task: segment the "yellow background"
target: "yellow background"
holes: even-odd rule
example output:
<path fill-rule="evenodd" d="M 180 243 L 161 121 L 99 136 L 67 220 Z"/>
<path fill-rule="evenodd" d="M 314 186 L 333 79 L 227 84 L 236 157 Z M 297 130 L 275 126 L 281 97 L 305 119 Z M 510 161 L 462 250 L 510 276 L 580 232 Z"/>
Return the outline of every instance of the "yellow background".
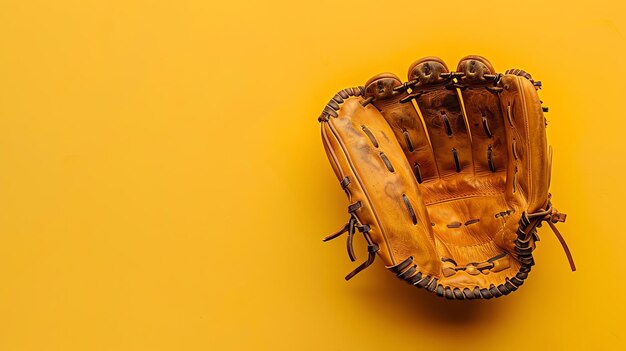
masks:
<path fill-rule="evenodd" d="M 401 350 L 432 349 L 521 350 L 624 349 L 625 338 L 624 213 L 626 159 L 624 102 L 626 11 L 622 1 L 563 2 L 407 1 L 224 2 L 204 1 L 0 1 L 0 350 Z M 487 56 L 500 71 L 518 66 L 544 82 L 541 97 L 549 108 L 549 139 L 555 150 L 552 189 L 555 205 L 570 216 L 562 228 L 580 269 L 572 274 L 556 238 L 544 227 L 536 256 L 537 266 L 522 289 L 504 299 L 452 303 L 406 285 L 384 270 L 380 261 L 348 283 L 342 278 L 358 264 L 349 262 L 342 239 L 324 245 L 320 239 L 347 221 L 347 203 L 323 151 L 316 119 L 328 99 L 340 88 L 363 84 L 371 75 L 388 70 L 405 77 L 408 64 L 424 55 L 439 55 L 453 67 L 466 53 Z M 366 256 L 362 240 L 356 242 L 360 261 Z"/>

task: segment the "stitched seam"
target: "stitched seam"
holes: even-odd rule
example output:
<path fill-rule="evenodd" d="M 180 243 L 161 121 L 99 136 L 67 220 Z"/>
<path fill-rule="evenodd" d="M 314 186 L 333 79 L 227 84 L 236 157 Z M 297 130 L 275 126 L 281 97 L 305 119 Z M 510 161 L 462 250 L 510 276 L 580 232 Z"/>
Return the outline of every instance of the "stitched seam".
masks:
<path fill-rule="evenodd" d="M 421 124 L 422 130 L 427 142 L 428 148 L 432 157 L 433 162 L 435 165 L 435 169 L 438 176 L 433 180 L 441 179 L 441 175 L 436 160 L 433 147 L 427 127 L 426 121 L 422 114 L 421 110 L 415 99 L 412 99 L 411 103 L 418 117 L 419 123 Z"/>
<path fill-rule="evenodd" d="M 457 88 L 456 87 L 455 92 L 457 96 L 457 99 L 461 108 L 461 113 L 466 129 L 470 143 L 470 148 L 473 143 L 473 140 L 471 132 L 469 118 L 468 118 L 465 106 L 463 95 L 461 91 L 461 89 Z M 472 172 L 475 177 L 476 174 L 476 167 L 474 159 L 474 157 L 472 157 Z"/>
<path fill-rule="evenodd" d="M 526 138 L 528 150 L 526 154 L 527 156 L 527 168 L 528 190 L 526 194 L 527 199 L 529 194 L 533 194 L 532 190 L 533 184 L 532 177 L 531 162 L 531 158 L 532 154 L 530 150 L 530 134 L 528 117 L 528 113 L 525 94 L 524 91 L 521 79 L 523 78 L 519 76 L 517 77 L 520 90 L 520 93 L 524 115 Z"/>
<path fill-rule="evenodd" d="M 495 241 L 493 238 L 477 244 L 469 245 L 460 245 L 452 243 L 447 243 L 447 245 L 459 248 L 469 248 L 473 247 L 484 246 L 491 243 L 494 243 L 495 246 L 501 249 L 506 252 L 506 250 L 501 248 Z"/>
<path fill-rule="evenodd" d="M 324 125 L 322 125 L 322 136 L 324 140 L 325 145 L 326 144 L 335 164 L 341 175 L 342 179 L 346 177 L 344 172 L 340 164 L 329 140 L 325 130 Z"/>
<path fill-rule="evenodd" d="M 497 196 L 502 194 L 499 192 L 495 192 L 493 193 L 480 193 L 466 194 L 461 196 L 447 197 L 434 202 L 427 203 L 426 206 L 434 205 L 443 203 L 475 197 L 486 196 Z"/>

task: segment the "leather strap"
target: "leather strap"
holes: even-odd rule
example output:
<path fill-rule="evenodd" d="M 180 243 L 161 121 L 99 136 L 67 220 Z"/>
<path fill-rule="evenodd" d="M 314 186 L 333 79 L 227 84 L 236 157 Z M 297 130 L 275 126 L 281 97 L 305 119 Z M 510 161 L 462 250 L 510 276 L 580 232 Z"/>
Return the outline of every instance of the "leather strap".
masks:
<path fill-rule="evenodd" d="M 565 240 L 554 224 L 551 220 L 547 221 L 552 230 L 559 241 L 567 257 L 572 271 L 576 271 L 576 267 L 571 253 Z"/>

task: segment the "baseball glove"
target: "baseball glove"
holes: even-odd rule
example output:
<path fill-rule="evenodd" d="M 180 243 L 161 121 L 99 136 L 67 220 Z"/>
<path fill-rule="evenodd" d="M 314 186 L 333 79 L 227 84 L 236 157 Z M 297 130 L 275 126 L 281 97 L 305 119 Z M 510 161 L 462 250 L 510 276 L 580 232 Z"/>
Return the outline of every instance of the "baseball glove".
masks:
<path fill-rule="evenodd" d="M 509 70 L 504 74 L 497 73 L 489 61 L 479 56 L 467 56 L 460 61 L 455 72 L 450 72 L 444 62 L 436 57 L 427 57 L 414 62 L 408 70 L 408 82 L 402 82 L 395 74 L 385 73 L 374 76 L 363 86 L 342 90 L 331 99 L 319 118 L 324 147 L 333 169 L 349 199 L 349 221 L 339 231 L 326 237 L 324 242 L 346 233 L 349 259 L 356 260 L 352 245 L 354 233 L 361 232 L 368 245 L 369 258 L 345 278 L 349 279 L 373 263 L 377 253 L 393 274 L 411 284 L 450 299 L 471 299 L 500 297 L 518 289 L 524 282 L 534 264 L 533 251 L 539 238 L 536 229 L 545 221 L 554 230 L 566 253 L 573 271 L 575 267 L 568 248 L 553 224 L 565 220 L 566 215 L 557 211 L 551 204 L 549 191 L 552 151 L 547 145 L 545 111 L 537 93 L 542 83 L 533 80 L 530 74 L 518 69 Z"/>

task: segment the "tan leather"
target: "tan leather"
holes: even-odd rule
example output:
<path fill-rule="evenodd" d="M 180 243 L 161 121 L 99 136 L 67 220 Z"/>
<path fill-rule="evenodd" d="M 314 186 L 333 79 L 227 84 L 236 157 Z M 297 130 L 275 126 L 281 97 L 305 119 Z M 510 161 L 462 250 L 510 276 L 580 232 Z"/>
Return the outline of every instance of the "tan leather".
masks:
<path fill-rule="evenodd" d="M 433 234 L 428 228 L 429 218 L 425 207 L 421 201 L 418 186 L 405 157 L 387 122 L 373 105 L 363 107 L 355 97 L 344 102 L 341 108 L 339 117 L 331 119 L 322 125 L 322 134 L 326 148 L 337 156 L 335 167 L 342 176 L 350 179 L 350 202 L 361 201 L 363 206 L 356 213 L 361 223 L 367 223 L 371 228 L 371 236 L 381 249 L 378 253 L 389 266 L 400 260 L 412 255 L 421 259 L 420 267 L 425 271 L 436 275 L 440 269 L 440 262 L 436 253 Z M 418 225 L 413 224 L 402 199 L 402 194 L 406 195 L 412 203 L 417 216 Z M 395 172 L 390 172 L 383 163 L 380 154 L 383 150 L 393 167 Z M 375 147 L 363 131 L 363 126 L 371 130 L 379 146 Z"/>
<path fill-rule="evenodd" d="M 360 201 L 362 206 L 354 213 L 360 225 L 369 225 L 371 240 L 379 246 L 378 256 L 402 278 L 416 285 L 418 281 L 430 290 L 446 296 L 472 298 L 472 289 L 491 289 L 485 295 L 498 297 L 501 291 L 515 290 L 525 276 L 532 265 L 530 252 L 534 249 L 534 230 L 541 220 L 533 218 L 523 229 L 517 245 L 529 253 L 522 260 L 515 248 L 518 228 L 524 213 L 531 214 L 545 210 L 549 202 L 550 159 L 545 134 L 545 120 L 535 86 L 528 73 L 518 70 L 499 76 L 487 60 L 478 55 L 462 58 L 453 74 L 441 59 L 429 56 L 410 65 L 407 84 L 389 72 L 375 76 L 353 95 L 336 96 L 322 114 L 322 137 L 327 154 L 338 179 L 349 183 L 346 188 L 351 204 Z M 437 279 L 427 282 L 419 275 Z"/>

